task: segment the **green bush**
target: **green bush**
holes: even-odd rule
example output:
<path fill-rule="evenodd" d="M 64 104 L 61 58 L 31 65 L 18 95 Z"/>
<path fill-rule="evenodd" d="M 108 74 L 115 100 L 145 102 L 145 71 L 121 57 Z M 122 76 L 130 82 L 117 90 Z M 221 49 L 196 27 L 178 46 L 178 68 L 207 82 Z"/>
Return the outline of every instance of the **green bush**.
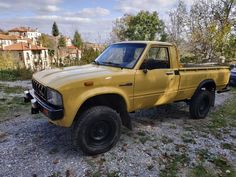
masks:
<path fill-rule="evenodd" d="M 198 59 L 196 56 L 192 55 L 188 55 L 186 56 L 181 56 L 180 61 L 182 63 L 195 63 L 199 60 Z"/>
<path fill-rule="evenodd" d="M 8 81 L 23 80 L 27 80 L 32 78 L 32 76 L 33 72 L 31 70 L 23 68 L 18 68 L 16 69 L 1 69 L 0 72 L 0 80 L 4 81 Z"/>

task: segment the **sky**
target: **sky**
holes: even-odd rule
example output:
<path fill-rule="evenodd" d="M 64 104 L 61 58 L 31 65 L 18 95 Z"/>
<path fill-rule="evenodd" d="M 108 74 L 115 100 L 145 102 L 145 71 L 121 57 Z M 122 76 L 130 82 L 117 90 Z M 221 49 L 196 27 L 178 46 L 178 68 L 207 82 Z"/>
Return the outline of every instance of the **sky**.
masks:
<path fill-rule="evenodd" d="M 168 12 L 172 9 L 176 7 L 178 0 L 0 0 L 0 29 L 8 30 L 15 27 L 23 26 L 35 28 L 38 28 L 39 32 L 51 34 L 52 25 L 55 20 L 58 25 L 59 31 L 64 35 L 72 37 L 76 29 L 81 33 L 83 39 L 86 41 L 101 43 L 107 40 L 112 29 L 113 23 L 116 19 L 122 17 L 125 13 L 132 14 L 137 14 L 140 10 L 157 11 L 161 19 L 168 21 Z M 184 0 L 188 7 L 195 0 Z"/>

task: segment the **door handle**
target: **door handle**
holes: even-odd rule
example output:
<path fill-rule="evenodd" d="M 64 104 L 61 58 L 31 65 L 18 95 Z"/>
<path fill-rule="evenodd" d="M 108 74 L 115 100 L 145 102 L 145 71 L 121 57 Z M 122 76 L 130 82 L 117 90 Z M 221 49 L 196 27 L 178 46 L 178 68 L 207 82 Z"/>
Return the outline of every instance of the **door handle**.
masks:
<path fill-rule="evenodd" d="M 175 74 L 174 71 L 169 71 L 171 72 L 166 72 L 166 75 L 174 75 Z"/>

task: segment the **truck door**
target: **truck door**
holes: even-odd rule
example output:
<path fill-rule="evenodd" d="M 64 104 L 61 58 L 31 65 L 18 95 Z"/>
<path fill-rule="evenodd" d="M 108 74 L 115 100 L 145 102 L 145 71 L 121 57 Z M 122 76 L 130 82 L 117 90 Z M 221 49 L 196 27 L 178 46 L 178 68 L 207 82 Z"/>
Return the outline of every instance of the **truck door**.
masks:
<path fill-rule="evenodd" d="M 155 105 L 159 105 L 172 102 L 177 94 L 179 82 L 179 77 L 178 70 L 171 67 L 171 61 L 170 52 L 168 47 L 152 46 L 147 53 L 143 62 L 139 70 L 137 70 L 135 75 L 134 98 L 134 108 L 136 109 L 154 106 Z"/>

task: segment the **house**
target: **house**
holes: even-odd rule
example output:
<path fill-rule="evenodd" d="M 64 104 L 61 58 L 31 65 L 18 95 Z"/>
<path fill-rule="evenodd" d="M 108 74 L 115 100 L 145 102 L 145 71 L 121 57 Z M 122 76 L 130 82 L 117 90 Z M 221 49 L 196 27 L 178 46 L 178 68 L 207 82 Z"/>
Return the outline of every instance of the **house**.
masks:
<path fill-rule="evenodd" d="M 17 43 L 7 46 L 6 46 L 1 50 L 4 52 L 8 52 L 13 56 L 11 57 L 15 59 L 20 66 L 24 66 L 28 69 L 36 70 L 40 70 L 44 69 L 49 68 L 50 64 L 48 53 L 48 49 L 44 47 L 31 44 L 30 43 L 20 42 L 21 43 Z"/>
<path fill-rule="evenodd" d="M 60 61 L 57 61 L 60 63 L 64 65 L 70 64 L 81 59 L 81 50 L 76 47 L 72 45 L 71 46 L 67 46 L 62 48 L 60 48 L 59 53 L 58 51 Z M 56 62 L 55 60 L 54 62 Z"/>
<path fill-rule="evenodd" d="M 32 40 L 35 45 L 37 41 L 37 40 L 41 35 L 40 31 L 39 33 L 37 29 L 32 29 L 29 27 L 17 27 L 19 28 L 14 28 L 8 31 L 8 34 L 11 35 L 19 36 L 24 38 L 28 38 Z"/>
<path fill-rule="evenodd" d="M 32 40 L 28 38 L 24 38 L 19 36 L 12 35 L 0 34 L 0 49 L 5 48 L 3 47 L 11 45 L 13 44 L 22 42 L 27 43 L 32 43 Z"/>
<path fill-rule="evenodd" d="M 72 40 L 68 37 L 64 37 L 65 43 L 66 41 L 66 46 L 72 46 L 73 44 L 72 45 Z"/>
<path fill-rule="evenodd" d="M 68 46 L 66 46 L 66 49 L 65 47 L 67 53 L 70 59 L 71 57 L 72 59 L 75 58 L 81 59 L 81 50 L 76 47 L 72 45 Z"/>
<path fill-rule="evenodd" d="M 95 50 L 96 52 L 96 50 L 101 52 L 102 51 L 106 48 L 104 47 L 106 46 L 99 44 L 88 42 L 84 42 L 83 44 L 85 48 L 93 48 L 93 50 Z"/>
<path fill-rule="evenodd" d="M 0 49 L 4 48 L 6 46 L 11 45 L 17 42 L 18 37 L 14 35 L 9 36 L 11 35 L 0 34 Z"/>

